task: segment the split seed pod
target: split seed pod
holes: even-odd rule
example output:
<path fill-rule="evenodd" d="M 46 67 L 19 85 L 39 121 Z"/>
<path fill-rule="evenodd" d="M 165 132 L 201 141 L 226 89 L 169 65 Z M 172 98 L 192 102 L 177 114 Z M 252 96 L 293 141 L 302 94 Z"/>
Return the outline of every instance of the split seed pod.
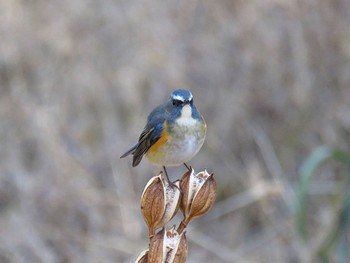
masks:
<path fill-rule="evenodd" d="M 157 263 L 183 263 L 187 260 L 188 249 L 186 236 L 184 231 L 180 234 L 176 231 L 174 227 L 168 231 L 164 228 L 155 235 L 151 242 L 148 254 L 148 262 Z"/>
<path fill-rule="evenodd" d="M 183 195 L 180 208 L 184 216 L 184 222 L 188 225 L 189 221 L 206 213 L 212 206 L 215 200 L 216 194 L 216 183 L 213 177 L 213 174 L 210 174 L 205 170 L 196 174 L 195 174 L 193 169 L 184 174 L 181 180 L 181 187 Z"/>
<path fill-rule="evenodd" d="M 141 211 L 143 215 L 145 221 L 148 226 L 149 230 L 149 235 L 152 236 L 155 234 L 155 230 L 163 226 L 167 223 L 174 217 L 178 210 L 180 205 L 181 194 L 178 181 L 170 185 L 164 178 L 161 173 L 157 176 L 155 176 L 150 179 L 145 188 L 141 197 Z"/>
<path fill-rule="evenodd" d="M 148 249 L 143 251 L 139 254 L 139 255 L 135 262 L 136 263 L 148 263 Z"/>

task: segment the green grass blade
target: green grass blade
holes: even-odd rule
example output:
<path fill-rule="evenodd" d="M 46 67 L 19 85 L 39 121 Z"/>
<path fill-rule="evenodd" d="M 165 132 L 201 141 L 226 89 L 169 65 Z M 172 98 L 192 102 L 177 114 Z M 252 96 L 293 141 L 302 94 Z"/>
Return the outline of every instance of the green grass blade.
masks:
<path fill-rule="evenodd" d="M 327 159 L 332 156 L 333 151 L 328 147 L 324 146 L 317 149 L 310 155 L 302 166 L 300 174 L 301 174 L 301 179 L 299 184 L 296 190 L 297 194 L 296 199 L 297 197 L 296 204 L 296 218 L 297 228 L 298 232 L 304 241 L 306 238 L 306 233 L 305 229 L 306 221 L 306 204 L 307 204 L 306 200 L 308 191 L 309 191 L 310 183 L 317 169 L 323 161 Z"/>

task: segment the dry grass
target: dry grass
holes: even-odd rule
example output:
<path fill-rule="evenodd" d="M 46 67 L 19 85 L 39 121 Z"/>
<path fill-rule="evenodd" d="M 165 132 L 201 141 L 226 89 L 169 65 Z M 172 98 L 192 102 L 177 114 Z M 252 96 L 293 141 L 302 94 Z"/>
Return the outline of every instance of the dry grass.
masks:
<path fill-rule="evenodd" d="M 310 252 L 301 245 L 294 229 L 293 198 L 300 165 L 317 145 L 326 144 L 349 150 L 350 113 L 350 2 L 346 0 L 262 1 L 69 1 L 13 0 L 0 3 L 0 262 L 87 262 L 133 262 L 140 251 L 147 246 L 147 231 L 139 211 L 139 199 L 145 184 L 157 171 L 144 160 L 140 167 L 132 169 L 129 161 L 118 158 L 137 138 L 149 111 L 166 98 L 171 90 L 183 86 L 192 88 L 197 105 L 208 123 L 208 136 L 204 147 L 191 164 L 199 169 L 204 168 L 214 172 L 218 183 L 218 201 L 212 212 L 195 222 L 190 237 L 189 262 L 305 262 Z M 332 217 L 333 211 L 325 197 L 336 193 L 340 175 L 332 165 L 326 165 L 317 179 L 311 199 L 310 214 L 310 247 L 315 242 L 312 238 Z M 169 169 L 172 178 L 182 175 L 185 168 Z"/>

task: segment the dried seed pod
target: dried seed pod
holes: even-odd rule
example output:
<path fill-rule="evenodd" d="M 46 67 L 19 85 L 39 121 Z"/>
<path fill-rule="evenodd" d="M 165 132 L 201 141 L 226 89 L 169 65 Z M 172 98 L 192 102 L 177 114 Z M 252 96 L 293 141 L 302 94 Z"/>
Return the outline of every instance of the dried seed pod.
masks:
<path fill-rule="evenodd" d="M 202 215 L 208 211 L 212 206 L 215 200 L 216 194 L 216 183 L 213 177 L 213 174 L 209 174 L 206 170 L 195 174 L 193 169 L 184 174 L 181 180 L 181 187 L 183 195 L 180 207 L 185 219 L 184 220 L 186 225 L 191 220 Z"/>
<path fill-rule="evenodd" d="M 157 224 L 156 228 L 158 228 L 162 227 L 166 224 L 175 216 L 179 209 L 180 205 L 181 197 L 180 183 L 181 182 L 177 181 L 169 185 L 168 181 L 162 178 L 163 184 L 164 182 L 165 196 L 165 206 L 163 216 L 161 221 Z"/>
<path fill-rule="evenodd" d="M 187 241 L 186 237 L 185 232 L 180 234 L 176 231 L 174 227 L 172 229 L 168 230 L 163 229 L 157 233 L 151 241 L 151 242 L 148 254 L 148 262 L 157 263 L 183 263 L 186 261 L 188 252 Z"/>
<path fill-rule="evenodd" d="M 147 184 L 145 188 L 141 197 L 141 211 L 143 215 L 145 221 L 148 226 L 150 235 L 154 235 L 155 228 L 161 220 L 163 216 L 165 203 L 164 190 L 160 174 L 159 176 L 152 177 Z"/>
<path fill-rule="evenodd" d="M 179 233 L 177 232 L 173 229 L 171 229 L 172 233 L 174 234 L 172 239 L 180 239 L 179 241 L 175 242 L 170 242 L 176 245 L 173 249 L 173 253 L 171 254 L 173 258 L 173 261 L 169 261 L 169 262 L 176 263 L 182 263 L 186 262 L 187 257 L 188 253 L 188 247 L 187 243 L 186 232 Z M 176 247 L 176 251 L 175 249 Z"/>
<path fill-rule="evenodd" d="M 148 250 L 149 252 L 148 248 L 147 250 L 142 251 L 139 255 L 135 262 L 136 263 L 148 263 Z"/>
<path fill-rule="evenodd" d="M 149 235 L 152 236 L 154 235 L 156 229 L 162 227 L 172 219 L 175 215 L 179 209 L 180 201 L 181 194 L 178 181 L 170 185 L 168 183 L 163 177 L 161 173 L 159 175 L 154 177 L 150 179 L 145 188 L 141 197 L 141 211 L 143 215 L 145 221 L 148 226 L 149 230 Z"/>
<path fill-rule="evenodd" d="M 163 249 L 164 240 L 165 228 L 164 228 L 156 234 L 151 240 L 150 246 L 149 247 L 148 258 L 148 262 L 157 263 L 162 263 L 165 261 L 164 256 L 165 253 Z"/>

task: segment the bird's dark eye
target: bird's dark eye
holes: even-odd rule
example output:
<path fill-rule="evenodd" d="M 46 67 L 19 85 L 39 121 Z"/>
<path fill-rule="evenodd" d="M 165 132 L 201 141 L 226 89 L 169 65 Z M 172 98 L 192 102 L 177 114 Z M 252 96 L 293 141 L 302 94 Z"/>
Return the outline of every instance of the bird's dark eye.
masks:
<path fill-rule="evenodd" d="M 173 101 L 172 101 L 174 106 L 178 106 L 184 103 L 182 102 L 184 101 L 173 99 Z"/>

